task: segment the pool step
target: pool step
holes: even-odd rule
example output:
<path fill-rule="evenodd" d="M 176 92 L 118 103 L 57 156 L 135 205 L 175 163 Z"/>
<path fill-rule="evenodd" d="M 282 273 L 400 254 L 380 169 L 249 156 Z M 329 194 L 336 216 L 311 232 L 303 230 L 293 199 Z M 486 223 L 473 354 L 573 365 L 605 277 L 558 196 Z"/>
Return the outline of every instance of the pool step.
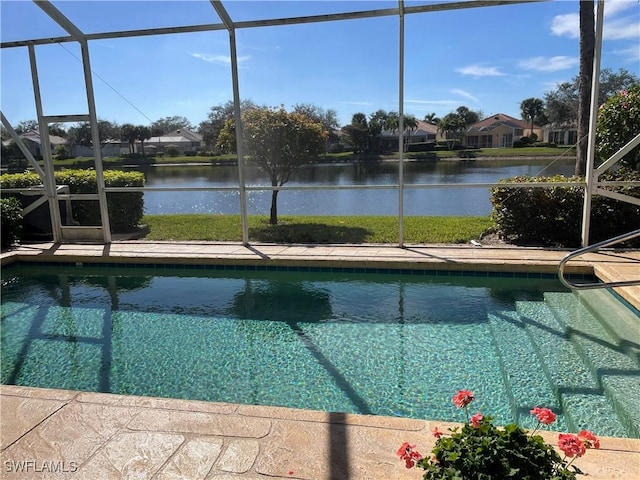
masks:
<path fill-rule="evenodd" d="M 577 431 L 583 428 L 598 431 L 601 435 L 614 436 L 628 436 L 627 429 L 618 421 L 616 412 L 575 347 L 568 343 L 564 328 L 555 317 L 552 311 L 544 302 L 518 301 L 515 305 L 520 318 L 523 323 L 540 363 L 543 367 L 547 380 L 551 385 L 565 415 L 565 420 L 570 430 Z M 570 412 L 589 412 L 587 425 Z"/>
<path fill-rule="evenodd" d="M 618 416 L 630 435 L 634 437 L 640 437 L 640 410 L 637 406 L 637 400 L 640 396 L 640 368 L 636 360 L 629 356 L 629 345 L 618 336 L 610 334 L 611 322 L 616 323 L 614 317 L 622 317 L 624 313 L 619 306 L 608 311 L 605 318 L 613 319 L 602 324 L 581 302 L 579 296 L 547 291 L 545 301 L 587 365 L 599 386 L 603 388 L 605 395 L 614 403 Z"/>
<path fill-rule="evenodd" d="M 575 294 L 580 302 L 584 306 L 598 318 L 603 326 L 611 336 L 622 348 L 625 353 L 630 356 L 640 365 L 640 317 L 629 308 L 620 308 L 620 302 L 612 293 L 605 289 L 593 289 L 595 290 L 576 291 Z"/>
<path fill-rule="evenodd" d="M 515 311 L 498 311 L 488 313 L 488 319 L 500 358 L 505 378 L 505 384 L 511 387 L 507 393 L 511 400 L 513 413 L 517 423 L 524 428 L 534 428 L 538 421 L 531 415 L 530 410 L 537 406 L 544 406 L 552 409 L 557 412 L 561 410 L 556 398 L 543 371 L 539 369 L 532 369 L 532 359 L 536 357 L 535 349 L 520 317 Z M 565 429 L 564 420 L 559 418 L 560 428 Z"/>

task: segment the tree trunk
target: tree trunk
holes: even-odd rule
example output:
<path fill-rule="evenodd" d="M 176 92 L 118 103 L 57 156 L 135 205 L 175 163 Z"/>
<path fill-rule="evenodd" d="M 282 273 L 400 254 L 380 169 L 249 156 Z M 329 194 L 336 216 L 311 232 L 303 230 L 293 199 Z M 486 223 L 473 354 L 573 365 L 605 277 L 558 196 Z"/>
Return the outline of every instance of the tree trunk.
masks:
<path fill-rule="evenodd" d="M 277 219 L 277 202 L 278 190 L 273 190 L 272 193 L 272 197 L 270 213 L 270 224 L 273 225 L 277 225 L 278 220 Z"/>
<path fill-rule="evenodd" d="M 593 70 L 595 43 L 595 29 L 594 6 L 593 0 L 581 0 L 579 5 L 580 27 L 579 101 L 578 110 L 578 125 L 577 134 L 578 138 L 576 163 L 575 168 L 575 175 L 584 176 L 586 171 L 588 143 L 590 104 L 591 90 L 593 78 Z"/>

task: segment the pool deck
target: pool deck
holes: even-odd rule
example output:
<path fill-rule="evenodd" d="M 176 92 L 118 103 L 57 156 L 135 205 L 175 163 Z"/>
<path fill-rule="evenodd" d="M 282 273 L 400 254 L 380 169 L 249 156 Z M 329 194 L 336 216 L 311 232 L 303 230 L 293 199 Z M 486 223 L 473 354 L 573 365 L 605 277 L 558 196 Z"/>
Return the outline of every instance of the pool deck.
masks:
<path fill-rule="evenodd" d="M 436 442 L 430 432 L 436 424 L 442 431 L 452 424 L 425 420 L 321 412 L 282 408 L 128 396 L 1 385 L 0 390 L 0 478 L 80 478 L 230 479 L 382 480 L 422 478 L 421 471 L 407 470 L 394 454 L 402 442 L 410 441 L 426 456 Z M 428 270 L 490 272 L 531 272 L 554 273 L 558 262 L 568 251 L 531 248 L 450 246 L 318 245 L 243 245 L 222 243 L 118 241 L 108 245 L 42 243 L 22 246 L 1 255 L 2 266 L 17 260 L 24 261 L 212 264 L 423 269 Z M 640 479 L 640 439 L 601 438 L 601 450 L 591 450 L 575 462 L 592 479 Z M 568 264 L 568 273 L 592 273 L 606 281 L 640 278 L 640 251 L 611 251 L 586 255 Z M 630 303 L 640 310 L 640 286 L 616 290 Z M 554 444 L 558 434 L 544 433 L 548 442 Z"/>

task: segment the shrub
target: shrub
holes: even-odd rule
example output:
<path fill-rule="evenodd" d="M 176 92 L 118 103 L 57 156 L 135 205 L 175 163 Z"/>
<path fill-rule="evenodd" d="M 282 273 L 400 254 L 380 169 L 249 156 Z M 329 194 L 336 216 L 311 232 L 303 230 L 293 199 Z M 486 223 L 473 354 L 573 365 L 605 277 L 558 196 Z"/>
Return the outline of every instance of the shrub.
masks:
<path fill-rule="evenodd" d="M 512 188 L 495 187 L 491 189 L 491 201 L 493 205 L 492 220 L 496 222 L 497 229 L 511 242 L 528 245 L 578 247 L 581 240 L 581 228 L 584 189 L 579 186 L 557 186 L 559 187 L 536 188 L 532 187 Z M 590 239 L 595 243 L 640 228 L 640 206 L 634 205 L 601 196 L 594 196 L 592 200 L 592 209 Z M 504 179 L 500 182 L 534 182 L 569 182 L 581 180 L 576 177 L 566 177 L 559 175 L 551 177 L 530 177 L 526 176 Z M 621 169 L 616 172 L 603 174 L 601 180 L 640 181 L 640 174 L 629 169 Z M 613 191 L 636 197 L 640 197 L 640 187 L 630 186 L 626 187 L 609 187 Z M 638 244 L 636 240 L 628 245 Z"/>
<path fill-rule="evenodd" d="M 4 199 L 0 199 L 0 217 L 1 222 L 0 226 L 1 234 L 1 248 L 4 249 L 10 247 L 19 240 L 22 228 L 22 209 L 19 201 L 14 198 L 8 198 Z"/>
<path fill-rule="evenodd" d="M 576 474 L 583 473 L 572 464 L 575 458 L 583 456 L 587 449 L 601 447 L 598 438 L 591 432 L 583 430 L 578 434 L 559 434 L 558 447 L 564 454 L 564 459 L 536 433 L 544 425 L 549 425 L 555 421 L 556 417 L 555 413 L 547 408 L 536 407 L 530 412 L 538 418 L 538 425 L 530 434 L 516 424 L 511 424 L 499 429 L 492 424 L 492 418 L 478 413 L 472 416 L 470 422 L 467 407 L 474 399 L 473 393 L 467 390 L 460 390 L 453 398 L 454 404 L 460 408 L 464 408 L 467 420 L 462 429 L 452 428 L 449 435 L 434 428 L 433 434 L 437 439 L 431 458 L 423 458 L 413 445 L 405 442 L 396 453 L 405 463 L 406 468 L 417 466 L 425 470 L 423 480 L 468 480 L 513 479 L 576 480 Z"/>
<path fill-rule="evenodd" d="M 634 85 L 628 90 L 624 90 L 609 99 L 599 108 L 596 132 L 596 152 L 600 161 L 604 161 L 616 152 L 637 135 L 640 124 L 640 85 Z M 640 146 L 636 146 L 633 150 L 625 155 L 620 163 L 627 166 L 640 171 Z"/>
<path fill-rule="evenodd" d="M 179 155 L 180 153 L 179 148 L 173 145 L 168 145 L 165 150 L 166 154 L 172 157 L 175 157 Z"/>
<path fill-rule="evenodd" d="M 67 158 L 72 158 L 70 152 L 69 148 L 65 145 L 59 145 L 55 150 L 55 154 L 57 159 L 60 160 L 69 159 Z"/>
<path fill-rule="evenodd" d="M 527 146 L 532 143 L 533 143 L 531 138 L 527 136 L 522 136 L 519 141 L 522 146 Z"/>
<path fill-rule="evenodd" d="M 428 142 L 410 143 L 407 147 L 407 152 L 419 152 L 434 151 L 436 147 L 436 143 L 433 141 Z"/>
<path fill-rule="evenodd" d="M 111 232 L 116 233 L 128 232 L 135 229 L 143 216 L 143 192 L 114 192 L 107 194 L 107 201 Z M 94 170 L 64 170 L 55 172 L 56 185 L 68 185 L 71 194 L 97 193 L 96 175 Z M 100 225 L 101 221 L 98 201 L 92 200 L 78 200 L 72 202 L 73 219 L 81 225 Z M 105 187 L 140 187 L 144 185 L 144 174 L 137 172 L 128 172 L 113 170 L 104 171 Z M 6 174 L 0 175 L 0 188 L 24 188 L 41 184 L 39 176 L 33 172 L 23 174 Z"/>

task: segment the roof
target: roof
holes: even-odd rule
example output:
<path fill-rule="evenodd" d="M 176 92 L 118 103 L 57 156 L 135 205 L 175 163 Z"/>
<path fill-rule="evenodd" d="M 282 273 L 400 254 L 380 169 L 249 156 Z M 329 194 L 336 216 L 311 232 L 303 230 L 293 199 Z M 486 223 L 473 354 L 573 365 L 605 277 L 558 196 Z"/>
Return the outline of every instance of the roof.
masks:
<path fill-rule="evenodd" d="M 41 145 L 41 138 L 39 132 L 35 131 L 30 131 L 26 133 L 21 135 L 20 134 L 20 138 L 24 140 L 28 140 Z M 62 137 L 53 135 L 49 135 L 49 140 L 52 145 L 64 145 L 68 143 L 66 139 Z"/>
<path fill-rule="evenodd" d="M 424 121 L 418 120 L 417 123 L 417 128 L 410 130 L 411 136 L 430 135 L 437 135 L 437 126 Z M 386 129 L 381 132 L 381 137 L 398 137 L 398 131 L 393 131 Z M 407 134 L 410 132 L 407 128 Z"/>
<path fill-rule="evenodd" d="M 526 121 L 515 118 L 502 113 L 498 113 L 493 115 L 471 125 L 467 128 L 467 133 L 484 132 L 490 131 L 500 126 L 504 125 L 516 129 L 526 129 L 531 128 L 531 124 Z M 534 129 L 539 127 L 534 124 Z"/>
<path fill-rule="evenodd" d="M 161 137 L 176 137 L 180 136 L 184 137 L 190 141 L 194 141 L 201 142 L 203 138 L 201 134 L 185 129 L 178 129 L 168 133 Z"/>
<path fill-rule="evenodd" d="M 149 138 L 144 142 L 151 143 L 168 143 L 166 144 L 175 143 L 181 143 L 197 141 L 198 140 L 193 140 L 184 136 L 172 136 L 164 135 L 166 136 L 153 137 Z"/>

